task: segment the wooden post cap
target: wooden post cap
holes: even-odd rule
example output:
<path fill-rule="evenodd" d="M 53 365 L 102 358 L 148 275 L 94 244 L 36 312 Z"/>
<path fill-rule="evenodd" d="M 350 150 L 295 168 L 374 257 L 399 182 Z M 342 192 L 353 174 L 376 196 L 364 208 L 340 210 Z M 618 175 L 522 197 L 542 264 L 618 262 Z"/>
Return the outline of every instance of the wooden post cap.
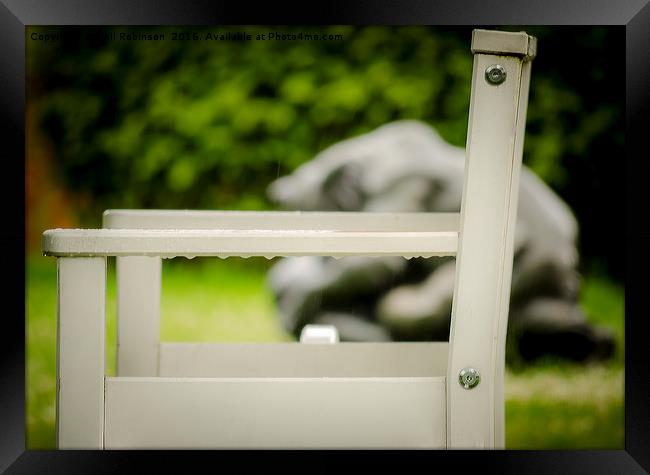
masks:
<path fill-rule="evenodd" d="M 536 47 L 537 39 L 533 36 L 529 35 L 524 32 L 510 32 L 490 30 L 473 29 L 471 48 L 473 54 L 479 53 L 512 56 L 520 56 L 526 61 L 532 60 L 536 54 Z"/>

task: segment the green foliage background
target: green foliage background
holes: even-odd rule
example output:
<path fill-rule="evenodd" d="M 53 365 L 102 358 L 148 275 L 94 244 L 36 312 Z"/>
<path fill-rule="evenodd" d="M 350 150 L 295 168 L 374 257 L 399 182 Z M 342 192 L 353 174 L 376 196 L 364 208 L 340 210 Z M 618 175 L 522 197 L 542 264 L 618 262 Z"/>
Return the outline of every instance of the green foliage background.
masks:
<path fill-rule="evenodd" d="M 290 172 L 326 147 L 342 139 L 367 132 L 387 122 L 405 118 L 420 119 L 432 124 L 452 144 L 465 146 L 472 60 L 470 50 L 471 28 L 337 26 L 333 27 L 254 27 L 186 28 L 174 27 L 110 28 L 27 28 L 28 98 L 37 105 L 39 123 L 55 147 L 56 169 L 67 188 L 89 195 L 89 206 L 82 210 L 84 224 L 97 227 L 103 208 L 131 208 L 269 209 L 264 189 L 275 178 Z M 513 27 L 504 29 L 528 31 L 539 38 L 539 55 L 534 62 L 524 161 L 571 204 L 582 227 L 581 247 L 588 264 L 601 267 L 621 280 L 624 267 L 598 242 L 600 213 L 620 214 L 616 193 L 607 194 L 610 183 L 621 184 L 623 167 L 614 160 L 623 155 L 623 75 L 617 67 L 624 59 L 624 37 L 622 28 L 568 27 Z M 342 34 L 342 41 L 172 41 L 172 31 L 193 33 L 245 32 L 317 33 Z M 121 41 L 104 38 L 101 33 L 165 33 L 164 41 Z M 64 33 L 61 40 L 48 42 L 31 40 L 31 33 Z"/>

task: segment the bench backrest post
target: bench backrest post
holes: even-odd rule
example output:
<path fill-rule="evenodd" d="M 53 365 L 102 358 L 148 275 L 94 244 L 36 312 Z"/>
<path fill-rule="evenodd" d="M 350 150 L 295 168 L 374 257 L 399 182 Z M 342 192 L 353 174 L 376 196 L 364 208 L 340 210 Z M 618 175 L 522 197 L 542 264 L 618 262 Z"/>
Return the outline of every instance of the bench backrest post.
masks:
<path fill-rule="evenodd" d="M 447 385 L 447 443 L 449 448 L 504 448 L 504 384 L 505 346 L 513 256 L 514 233 L 531 63 L 536 47 L 536 39 L 524 33 L 475 30 L 472 39 L 474 57 L 466 153 L 465 175 L 461 208 L 459 243 L 456 265 L 456 279 L 453 300 Z M 459 374 L 464 370 L 477 370 L 480 379 L 477 385 L 459 383 Z"/>

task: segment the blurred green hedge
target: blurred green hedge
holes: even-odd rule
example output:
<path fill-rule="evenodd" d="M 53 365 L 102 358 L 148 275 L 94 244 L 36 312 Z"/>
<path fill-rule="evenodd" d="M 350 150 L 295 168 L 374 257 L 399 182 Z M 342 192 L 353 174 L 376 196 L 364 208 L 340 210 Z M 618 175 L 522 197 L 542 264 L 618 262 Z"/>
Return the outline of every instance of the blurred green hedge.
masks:
<path fill-rule="evenodd" d="M 472 64 L 470 28 L 398 27 L 255 27 L 202 28 L 160 27 L 118 28 L 28 28 L 28 99 L 36 104 L 40 125 L 53 142 L 60 179 L 70 190 L 87 192 L 93 199 L 84 221 L 97 226 L 101 209 L 123 207 L 242 209 L 268 209 L 265 188 L 272 180 L 291 171 L 334 142 L 369 131 L 389 121 L 406 118 L 421 119 L 435 126 L 450 143 L 463 146 L 465 142 Z M 623 90 L 615 89 L 625 81 L 610 74 L 617 64 L 612 58 L 624 57 L 622 30 L 613 28 L 516 27 L 539 37 L 539 55 L 534 64 L 524 161 L 573 205 L 584 227 L 590 228 L 594 203 L 584 195 L 617 176 L 602 171 L 623 145 Z M 343 41 L 175 41 L 170 38 L 173 31 L 201 32 L 245 31 L 252 34 L 270 31 L 341 34 Z M 135 32 L 165 33 L 165 41 L 115 41 L 99 36 L 83 40 L 84 33 Z M 53 33 L 66 32 L 60 41 L 32 41 L 30 32 Z M 598 243 L 585 242 L 582 250 L 595 255 L 599 252 Z"/>

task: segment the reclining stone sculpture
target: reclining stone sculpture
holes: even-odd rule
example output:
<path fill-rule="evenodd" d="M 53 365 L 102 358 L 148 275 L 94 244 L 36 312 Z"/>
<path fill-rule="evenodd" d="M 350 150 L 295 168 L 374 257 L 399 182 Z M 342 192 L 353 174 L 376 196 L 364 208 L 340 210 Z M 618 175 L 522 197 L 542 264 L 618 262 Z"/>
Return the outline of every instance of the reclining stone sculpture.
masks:
<path fill-rule="evenodd" d="M 337 327 L 342 341 L 448 340 L 454 279 L 455 262 L 452 258 L 406 259 L 398 257 L 349 257 L 338 260 L 324 257 L 284 258 L 269 271 L 269 285 L 274 293 L 284 328 L 296 335 L 309 323 L 332 324 Z M 289 175 L 274 181 L 267 189 L 270 199 L 285 209 L 310 211 L 455 212 L 460 210 L 465 150 L 445 142 L 431 126 L 417 121 L 405 120 L 387 124 L 369 133 L 332 145 Z M 590 325 L 578 304 L 580 276 L 576 269 L 579 257 L 576 245 L 578 224 L 568 205 L 524 165 L 521 174 L 509 324 L 509 358 L 516 354 L 526 359 L 533 359 L 544 354 L 553 354 L 577 360 L 608 357 L 613 353 L 614 343 L 611 335 Z"/>

